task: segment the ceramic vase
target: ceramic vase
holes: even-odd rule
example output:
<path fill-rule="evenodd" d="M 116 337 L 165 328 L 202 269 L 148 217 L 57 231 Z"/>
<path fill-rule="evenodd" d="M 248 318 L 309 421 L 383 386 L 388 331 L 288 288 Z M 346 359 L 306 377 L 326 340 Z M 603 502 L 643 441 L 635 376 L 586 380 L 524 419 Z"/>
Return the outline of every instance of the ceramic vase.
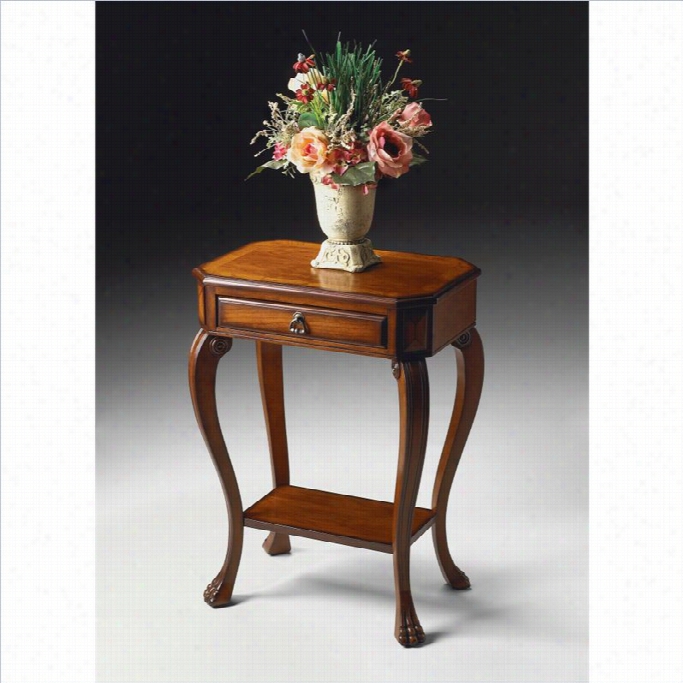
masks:
<path fill-rule="evenodd" d="M 364 186 L 341 185 L 337 187 L 325 184 L 312 177 L 318 219 L 321 228 L 327 238 L 322 244 L 318 255 L 310 264 L 316 268 L 339 269 L 354 273 L 361 272 L 382 260 L 374 253 L 371 242 L 366 236 L 371 226 L 374 212 L 376 187 L 369 187 L 364 191 Z"/>

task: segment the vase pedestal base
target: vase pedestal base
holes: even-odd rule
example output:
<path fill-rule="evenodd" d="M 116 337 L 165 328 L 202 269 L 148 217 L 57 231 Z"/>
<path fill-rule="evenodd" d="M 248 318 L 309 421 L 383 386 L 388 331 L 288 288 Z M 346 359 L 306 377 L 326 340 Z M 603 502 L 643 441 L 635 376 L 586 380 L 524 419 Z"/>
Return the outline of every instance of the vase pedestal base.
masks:
<path fill-rule="evenodd" d="M 339 269 L 354 273 L 360 272 L 381 261 L 380 257 L 374 253 L 371 242 L 368 238 L 350 242 L 338 242 L 328 239 L 323 242 L 318 256 L 310 264 L 315 268 Z"/>

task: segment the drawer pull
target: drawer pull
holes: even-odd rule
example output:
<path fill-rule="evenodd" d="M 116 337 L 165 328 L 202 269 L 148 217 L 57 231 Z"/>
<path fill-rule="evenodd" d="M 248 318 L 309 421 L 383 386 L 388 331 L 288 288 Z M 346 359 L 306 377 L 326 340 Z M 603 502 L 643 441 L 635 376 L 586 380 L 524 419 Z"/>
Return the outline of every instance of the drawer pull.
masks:
<path fill-rule="evenodd" d="M 304 316 L 301 312 L 295 312 L 291 321 L 289 327 L 290 332 L 303 335 L 307 333 L 308 331 L 306 323 Z"/>

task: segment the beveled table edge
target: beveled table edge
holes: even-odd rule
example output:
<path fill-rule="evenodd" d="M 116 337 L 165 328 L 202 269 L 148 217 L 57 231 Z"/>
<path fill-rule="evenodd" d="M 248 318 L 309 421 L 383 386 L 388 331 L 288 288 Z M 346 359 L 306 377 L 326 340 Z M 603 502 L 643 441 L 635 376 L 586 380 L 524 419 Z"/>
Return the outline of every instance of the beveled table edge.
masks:
<path fill-rule="evenodd" d="M 424 256 L 447 259 L 456 259 L 472 268 L 460 277 L 447 282 L 444 286 L 427 295 L 399 296 L 382 296 L 370 293 L 341 291 L 314 286 L 283 283 L 276 280 L 258 280 L 216 275 L 204 269 L 214 261 L 230 255 L 229 261 L 249 251 L 251 247 L 263 244 L 295 244 L 306 245 L 317 248 L 316 243 L 293 240 L 261 240 L 248 243 L 221 256 L 203 263 L 192 270 L 192 275 L 203 285 L 266 288 L 284 292 L 316 293 L 335 298 L 391 304 L 396 304 L 400 302 L 421 303 L 435 303 L 436 299 L 450 290 L 461 287 L 477 279 L 482 273 L 481 269 L 468 261 L 459 257 L 403 251 L 375 250 L 380 256 L 384 254 L 403 254 L 420 257 Z"/>

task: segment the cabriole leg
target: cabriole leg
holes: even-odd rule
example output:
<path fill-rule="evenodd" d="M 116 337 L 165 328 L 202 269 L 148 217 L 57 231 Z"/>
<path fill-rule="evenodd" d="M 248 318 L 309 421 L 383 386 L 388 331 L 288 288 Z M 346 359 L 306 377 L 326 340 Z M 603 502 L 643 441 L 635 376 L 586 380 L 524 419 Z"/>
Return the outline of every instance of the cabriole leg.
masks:
<path fill-rule="evenodd" d="M 226 606 L 230 601 L 241 556 L 243 539 L 243 509 L 239 490 L 235 475 L 221 430 L 217 412 L 215 393 L 216 370 L 220 360 L 230 349 L 233 343 L 230 338 L 211 335 L 200 329 L 195 339 L 189 355 L 189 380 L 191 395 L 197 421 L 219 476 L 225 497 L 229 521 L 228 547 L 224 563 L 219 573 L 204 591 L 204 599 L 212 607 Z"/>
<path fill-rule="evenodd" d="M 466 589 L 470 587 L 469 578 L 454 564 L 449 551 L 446 532 L 446 517 L 449 495 L 456 470 L 477 411 L 482 388 L 484 371 L 484 359 L 482 341 L 476 329 L 472 328 L 454 342 L 457 370 L 457 387 L 453 411 L 446 439 L 438 467 L 432 497 L 432 508 L 436 514 L 432 532 L 435 550 L 440 568 L 447 583 L 455 589 Z"/>
<path fill-rule="evenodd" d="M 429 415 L 429 390 L 426 363 L 422 360 L 394 363 L 394 375 L 398 381 L 400 410 L 400 432 L 399 459 L 394 504 L 393 537 L 393 549 L 396 604 L 395 637 L 402 646 L 412 646 L 424 642 L 425 636 L 416 613 L 410 587 L 410 552 L 413 516 L 423 467 L 427 439 Z"/>

